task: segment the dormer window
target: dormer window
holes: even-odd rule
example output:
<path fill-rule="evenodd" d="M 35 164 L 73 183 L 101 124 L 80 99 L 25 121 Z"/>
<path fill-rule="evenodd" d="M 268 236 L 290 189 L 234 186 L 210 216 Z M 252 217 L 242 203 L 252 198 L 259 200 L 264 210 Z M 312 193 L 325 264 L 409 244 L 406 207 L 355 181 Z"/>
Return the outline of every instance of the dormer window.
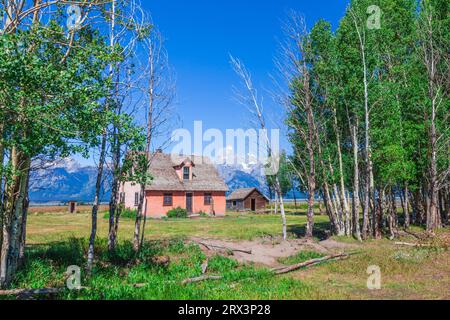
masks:
<path fill-rule="evenodd" d="M 183 170 L 183 180 L 188 181 L 190 180 L 190 168 L 188 167 L 184 167 Z"/>

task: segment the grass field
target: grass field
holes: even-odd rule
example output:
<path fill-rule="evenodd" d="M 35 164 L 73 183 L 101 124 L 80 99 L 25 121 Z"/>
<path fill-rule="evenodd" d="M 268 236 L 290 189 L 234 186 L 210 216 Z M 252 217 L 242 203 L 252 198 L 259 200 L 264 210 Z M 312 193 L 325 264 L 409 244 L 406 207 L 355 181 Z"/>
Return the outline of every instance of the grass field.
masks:
<path fill-rule="evenodd" d="M 161 220 L 148 220 L 146 231 L 147 239 L 152 240 L 192 236 L 248 240 L 267 235 L 276 236 L 281 235 L 281 218 L 273 215 L 250 215 L 230 214 L 223 218 L 207 219 L 209 218 L 188 220 L 184 219 L 167 221 Z M 28 243 L 33 244 L 45 243 L 62 240 L 72 237 L 88 238 L 90 230 L 90 215 L 86 213 L 73 215 L 69 214 L 53 213 L 42 213 L 32 214 L 28 217 L 29 225 L 27 236 Z M 302 215 L 289 217 L 289 233 L 301 235 L 307 218 Z M 131 240 L 134 229 L 134 220 L 124 219 L 121 221 L 119 237 L 123 240 Z M 107 237 L 108 221 L 103 218 L 105 214 L 99 213 L 98 235 L 101 239 Z M 320 216 L 315 220 L 319 225 L 327 223 L 328 217 Z"/>
<path fill-rule="evenodd" d="M 281 276 L 275 276 L 268 268 L 257 265 L 240 265 L 230 257 L 217 256 L 209 257 L 208 274 L 224 276 L 223 280 L 202 282 L 197 284 L 182 285 L 181 280 L 199 275 L 206 256 L 197 245 L 187 244 L 185 240 L 191 236 L 212 239 L 251 240 L 262 238 L 278 238 L 281 233 L 280 217 L 271 215 L 250 215 L 230 214 L 223 218 L 212 219 L 206 218 L 191 220 L 148 221 L 146 232 L 148 242 L 140 254 L 135 255 L 130 242 L 134 225 L 134 221 L 123 219 L 120 228 L 120 248 L 112 257 L 106 250 L 107 221 L 101 213 L 99 217 L 99 240 L 97 244 L 97 262 L 91 278 L 83 278 L 82 285 L 89 288 L 80 292 L 66 291 L 57 298 L 66 299 L 267 299 L 450 299 L 450 255 L 448 249 L 449 230 L 445 230 L 439 236 L 440 241 L 431 247 L 421 248 L 398 247 L 390 240 L 368 241 L 363 244 L 347 239 L 333 239 L 352 247 L 347 252 L 352 254 L 349 259 L 327 263 Z M 71 265 L 84 266 L 90 223 L 89 213 L 73 214 L 40 211 L 29 214 L 26 263 L 13 285 L 17 288 L 39 288 L 64 286 L 66 268 Z M 302 214 L 292 215 L 288 215 L 288 228 L 291 239 L 302 237 L 306 219 Z M 382 290 L 372 291 L 367 289 L 367 268 L 372 265 L 380 266 L 382 273 Z M 279 261 L 288 265 L 322 256 L 317 252 L 307 251 Z M 317 216 L 318 239 L 327 227 L 327 217 Z M 414 242 L 414 238 L 406 238 L 401 241 Z"/>

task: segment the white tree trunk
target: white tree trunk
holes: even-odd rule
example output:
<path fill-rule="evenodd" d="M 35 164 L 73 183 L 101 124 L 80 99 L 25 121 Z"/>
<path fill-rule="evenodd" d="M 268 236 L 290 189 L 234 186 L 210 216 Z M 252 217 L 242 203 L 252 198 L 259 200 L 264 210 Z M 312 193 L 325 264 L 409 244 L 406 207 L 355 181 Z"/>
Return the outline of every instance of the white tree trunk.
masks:
<path fill-rule="evenodd" d="M 93 206 L 91 216 L 91 230 L 89 242 L 87 264 L 87 269 L 90 274 L 92 270 L 94 262 L 95 248 L 95 243 L 97 231 L 97 216 L 100 203 L 101 182 L 102 184 L 104 166 L 106 159 L 106 143 L 107 138 L 106 129 L 102 136 L 101 148 L 100 153 L 100 157 L 97 170 L 97 174 L 95 190 L 95 194 Z"/>
<path fill-rule="evenodd" d="M 353 149 L 354 172 L 353 183 L 353 199 L 352 208 L 353 230 L 353 235 L 357 240 L 361 241 L 361 235 L 359 223 L 360 213 L 359 185 L 359 169 L 358 150 L 357 128 L 354 124 L 351 129 Z"/>
<path fill-rule="evenodd" d="M 280 209 L 282 220 L 282 232 L 283 240 L 287 241 L 287 221 L 285 212 L 283 196 L 281 190 L 280 183 L 278 177 L 276 177 L 276 188 L 277 198 L 279 199 L 280 203 Z"/>

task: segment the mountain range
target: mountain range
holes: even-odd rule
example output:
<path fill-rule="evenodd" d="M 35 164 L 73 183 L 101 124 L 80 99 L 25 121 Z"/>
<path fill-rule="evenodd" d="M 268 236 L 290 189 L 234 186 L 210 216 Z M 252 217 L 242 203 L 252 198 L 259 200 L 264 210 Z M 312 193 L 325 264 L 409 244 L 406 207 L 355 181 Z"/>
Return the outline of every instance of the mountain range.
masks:
<path fill-rule="evenodd" d="M 66 158 L 45 165 L 45 168 L 33 171 L 30 178 L 30 199 L 32 203 L 58 203 L 73 200 L 80 202 L 92 202 L 94 197 L 97 172 L 96 166 L 82 166 L 75 160 L 71 158 Z M 234 166 L 224 165 L 217 166 L 219 174 L 223 177 L 231 192 L 240 188 L 244 188 L 257 187 L 263 192 L 267 194 L 268 190 L 265 180 L 259 167 L 250 168 L 237 165 Z M 101 193 L 101 200 L 104 202 L 109 200 L 110 192 L 108 188 L 108 182 L 110 178 L 110 171 L 106 170 L 104 186 Z"/>

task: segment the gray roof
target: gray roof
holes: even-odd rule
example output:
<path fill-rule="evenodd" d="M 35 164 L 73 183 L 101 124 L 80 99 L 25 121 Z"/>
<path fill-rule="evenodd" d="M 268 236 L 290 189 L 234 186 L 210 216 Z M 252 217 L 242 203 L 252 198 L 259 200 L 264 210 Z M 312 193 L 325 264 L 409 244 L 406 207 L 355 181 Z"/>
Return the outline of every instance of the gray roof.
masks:
<path fill-rule="evenodd" d="M 242 188 L 244 189 L 240 189 L 236 190 L 227 197 L 227 201 L 235 201 L 244 200 L 250 196 L 254 191 L 256 191 L 262 195 L 262 196 L 268 200 L 268 198 L 256 188 Z"/>
<path fill-rule="evenodd" d="M 220 176 L 216 168 L 209 158 L 197 156 L 177 156 L 160 153 L 154 153 L 151 157 L 150 169 L 149 170 L 153 178 L 152 182 L 146 187 L 146 190 L 153 191 L 213 191 L 226 192 L 228 191 L 228 187 Z M 190 161 L 194 163 L 193 170 L 193 177 L 192 181 L 181 181 L 176 172 L 175 167 L 179 166 L 186 161 Z"/>

